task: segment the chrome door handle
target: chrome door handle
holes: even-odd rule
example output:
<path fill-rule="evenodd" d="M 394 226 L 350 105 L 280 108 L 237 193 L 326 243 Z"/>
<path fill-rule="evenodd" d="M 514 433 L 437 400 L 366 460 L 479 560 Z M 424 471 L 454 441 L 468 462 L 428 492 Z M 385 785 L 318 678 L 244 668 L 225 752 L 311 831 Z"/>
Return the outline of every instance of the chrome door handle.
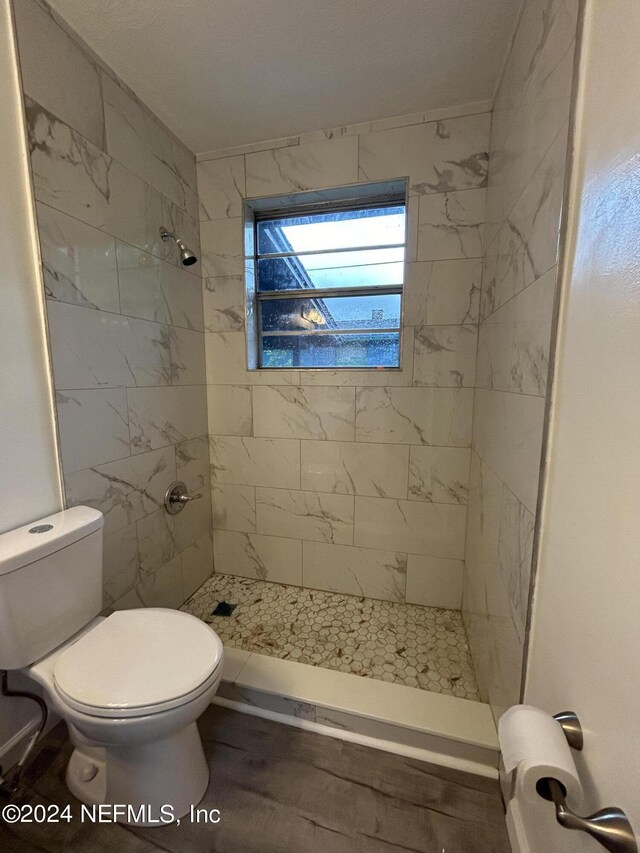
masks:
<path fill-rule="evenodd" d="M 187 503 L 202 498 L 202 493 L 192 495 L 188 493 L 185 483 L 182 481 L 175 481 L 167 488 L 164 498 L 164 505 L 165 509 L 169 514 L 174 515 L 178 514 L 184 507 Z"/>

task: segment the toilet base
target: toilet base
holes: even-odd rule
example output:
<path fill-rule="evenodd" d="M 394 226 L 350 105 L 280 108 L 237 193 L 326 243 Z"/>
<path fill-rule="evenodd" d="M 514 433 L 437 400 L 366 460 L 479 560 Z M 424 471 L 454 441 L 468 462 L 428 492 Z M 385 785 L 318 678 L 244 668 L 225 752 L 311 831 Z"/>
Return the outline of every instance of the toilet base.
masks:
<path fill-rule="evenodd" d="M 71 793 L 79 800 L 87 805 L 99 805 L 106 801 L 106 762 L 105 749 L 77 748 L 72 753 L 66 772 L 66 783 Z"/>
<path fill-rule="evenodd" d="M 115 814 L 116 822 L 141 826 L 162 826 L 189 813 L 190 809 L 201 801 L 208 786 L 209 772 L 197 726 L 192 723 L 186 727 L 165 737 L 139 745 L 128 744 L 120 746 L 92 747 L 77 745 L 71 757 L 66 774 L 67 785 L 72 794 L 88 806 L 107 805 L 128 807 L 126 815 Z M 138 813 L 142 819 L 136 819 Z"/>

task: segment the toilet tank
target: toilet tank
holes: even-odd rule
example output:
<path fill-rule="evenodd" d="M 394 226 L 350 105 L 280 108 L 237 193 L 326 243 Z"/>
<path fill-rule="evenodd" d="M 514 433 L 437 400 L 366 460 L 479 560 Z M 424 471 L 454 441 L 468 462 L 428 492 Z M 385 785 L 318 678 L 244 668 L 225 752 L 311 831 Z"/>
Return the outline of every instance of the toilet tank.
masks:
<path fill-rule="evenodd" d="M 0 669 L 20 669 L 36 661 L 54 649 L 83 627 L 102 610 L 102 564 L 103 514 L 94 509 L 80 505 L 0 535 Z"/>

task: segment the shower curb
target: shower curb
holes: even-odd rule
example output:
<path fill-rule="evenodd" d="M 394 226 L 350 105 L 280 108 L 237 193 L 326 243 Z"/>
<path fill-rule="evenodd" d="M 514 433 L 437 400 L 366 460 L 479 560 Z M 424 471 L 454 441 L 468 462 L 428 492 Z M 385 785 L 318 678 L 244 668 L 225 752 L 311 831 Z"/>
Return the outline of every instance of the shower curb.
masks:
<path fill-rule="evenodd" d="M 491 778 L 498 778 L 499 749 L 495 727 L 489 706 L 481 703 L 281 659 L 225 646 L 225 672 L 213 703 L 341 739 L 350 741 Z"/>

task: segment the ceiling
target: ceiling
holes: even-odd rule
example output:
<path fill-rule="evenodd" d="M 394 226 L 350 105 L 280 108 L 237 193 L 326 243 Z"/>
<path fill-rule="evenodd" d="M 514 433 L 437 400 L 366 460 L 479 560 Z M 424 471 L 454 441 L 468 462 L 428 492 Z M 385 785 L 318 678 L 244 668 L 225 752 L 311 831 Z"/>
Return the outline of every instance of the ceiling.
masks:
<path fill-rule="evenodd" d="M 521 0 L 82 0 L 50 0 L 52 6 L 193 152 L 197 153 L 352 123 L 481 101 L 493 96 Z"/>

